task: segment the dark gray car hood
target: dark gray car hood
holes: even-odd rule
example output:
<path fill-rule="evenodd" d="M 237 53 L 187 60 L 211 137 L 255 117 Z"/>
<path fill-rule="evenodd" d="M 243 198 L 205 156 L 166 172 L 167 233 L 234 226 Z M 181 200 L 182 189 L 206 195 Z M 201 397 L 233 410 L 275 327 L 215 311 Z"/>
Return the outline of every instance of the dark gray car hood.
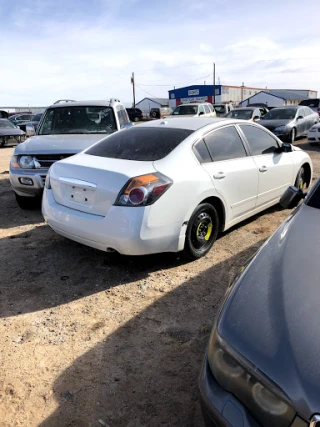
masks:
<path fill-rule="evenodd" d="M 287 125 L 294 120 L 290 119 L 274 120 L 269 120 L 261 119 L 258 123 L 270 130 L 274 130 L 277 127 Z"/>
<path fill-rule="evenodd" d="M 0 135 L 8 136 L 23 135 L 26 133 L 21 130 L 22 129 L 12 128 L 0 128 Z"/>
<path fill-rule="evenodd" d="M 218 325 L 219 334 L 236 350 L 257 367 L 286 393 L 296 409 L 307 421 L 313 413 L 320 413 L 320 257 L 320 210 L 303 204 L 277 231 L 258 253 L 253 261 L 247 268 L 232 293 L 221 314 Z"/>
<path fill-rule="evenodd" d="M 30 138 L 25 142 L 18 145 L 15 150 L 15 154 L 48 154 L 46 153 L 55 154 L 69 153 L 74 154 L 84 150 L 100 140 L 109 135 L 107 134 L 68 134 L 66 135 L 60 134 L 58 135 L 37 135 Z"/>

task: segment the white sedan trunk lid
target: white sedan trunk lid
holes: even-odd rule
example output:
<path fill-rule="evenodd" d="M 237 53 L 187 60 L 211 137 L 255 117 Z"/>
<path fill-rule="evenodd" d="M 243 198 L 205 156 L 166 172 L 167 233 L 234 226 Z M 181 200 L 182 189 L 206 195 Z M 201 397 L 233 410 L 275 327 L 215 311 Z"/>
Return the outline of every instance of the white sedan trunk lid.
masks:
<path fill-rule="evenodd" d="M 110 208 L 115 202 L 120 191 L 127 182 L 133 177 L 145 174 L 156 172 L 152 162 L 144 162 L 118 159 L 106 158 L 80 153 L 80 154 L 55 163 L 50 170 L 50 181 L 54 197 L 57 203 L 76 210 L 101 216 L 105 216 Z"/>

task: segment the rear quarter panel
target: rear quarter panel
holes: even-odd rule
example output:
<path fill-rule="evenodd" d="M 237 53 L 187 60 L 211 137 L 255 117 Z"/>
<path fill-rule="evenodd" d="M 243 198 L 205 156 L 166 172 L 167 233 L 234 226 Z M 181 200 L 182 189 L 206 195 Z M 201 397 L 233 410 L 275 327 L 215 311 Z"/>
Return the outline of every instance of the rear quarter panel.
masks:
<path fill-rule="evenodd" d="M 171 179 L 173 183 L 166 193 L 157 200 L 151 207 L 148 222 L 148 227 L 159 227 L 171 224 L 180 223 L 182 228 L 183 223 L 189 220 L 192 213 L 198 204 L 203 200 L 208 197 L 217 195 L 209 175 L 204 169 L 198 161 L 190 148 L 186 150 L 181 150 L 175 149 L 176 153 L 172 152 L 167 158 L 154 162 L 154 168 Z"/>

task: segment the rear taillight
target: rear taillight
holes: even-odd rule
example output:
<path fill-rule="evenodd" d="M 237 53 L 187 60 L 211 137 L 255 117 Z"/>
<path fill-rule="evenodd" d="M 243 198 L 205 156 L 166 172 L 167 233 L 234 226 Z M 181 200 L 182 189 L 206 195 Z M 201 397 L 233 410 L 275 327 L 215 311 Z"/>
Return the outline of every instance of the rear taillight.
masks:
<path fill-rule="evenodd" d="M 152 174 L 148 174 L 135 177 L 129 180 L 120 192 L 115 203 L 116 206 L 130 206 L 132 207 L 145 206 L 149 205 L 153 203 L 167 191 L 167 189 L 171 186 L 173 182 L 167 177 L 160 173 L 156 173 Z"/>

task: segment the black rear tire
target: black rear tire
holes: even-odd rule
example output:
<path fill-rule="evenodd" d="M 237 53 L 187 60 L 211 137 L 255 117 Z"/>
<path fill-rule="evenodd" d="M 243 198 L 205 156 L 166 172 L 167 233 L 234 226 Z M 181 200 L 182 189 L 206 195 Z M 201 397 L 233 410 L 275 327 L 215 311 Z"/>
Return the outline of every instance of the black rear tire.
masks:
<path fill-rule="evenodd" d="M 16 193 L 15 194 L 16 200 L 18 205 L 21 209 L 28 210 L 32 210 L 39 209 L 41 205 L 41 199 L 38 197 L 27 197 L 21 196 Z"/>
<path fill-rule="evenodd" d="M 292 145 L 293 144 L 296 138 L 296 130 L 297 129 L 293 128 L 290 133 L 289 141 Z"/>
<path fill-rule="evenodd" d="M 219 228 L 219 217 L 215 207 L 208 203 L 203 203 L 198 206 L 193 213 L 189 221 L 186 233 L 185 246 L 183 252 L 184 257 L 190 260 L 196 260 L 206 255 L 212 247 L 217 237 Z"/>

